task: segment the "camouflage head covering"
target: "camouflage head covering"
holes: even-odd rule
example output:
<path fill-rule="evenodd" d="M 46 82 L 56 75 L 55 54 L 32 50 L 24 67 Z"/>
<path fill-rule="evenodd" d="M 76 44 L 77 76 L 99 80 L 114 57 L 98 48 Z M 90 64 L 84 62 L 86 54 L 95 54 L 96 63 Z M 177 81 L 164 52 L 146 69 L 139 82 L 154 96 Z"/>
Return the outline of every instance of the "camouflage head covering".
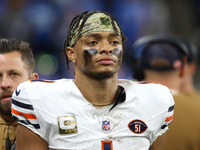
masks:
<path fill-rule="evenodd" d="M 71 30 L 72 34 L 73 35 L 69 41 L 69 45 L 70 47 L 74 45 L 81 37 L 89 33 L 97 31 L 111 31 L 115 32 L 115 31 L 111 22 L 112 22 L 111 17 L 103 13 L 96 13 L 92 15 L 87 19 L 87 20 L 84 25 L 84 26 L 80 32 L 79 31 L 80 26 L 83 20 L 84 19 L 80 20 L 79 24 L 77 28 L 73 30 Z M 114 21 L 115 27 L 116 25 L 117 33 L 121 38 L 122 36 L 121 31 L 116 21 Z"/>

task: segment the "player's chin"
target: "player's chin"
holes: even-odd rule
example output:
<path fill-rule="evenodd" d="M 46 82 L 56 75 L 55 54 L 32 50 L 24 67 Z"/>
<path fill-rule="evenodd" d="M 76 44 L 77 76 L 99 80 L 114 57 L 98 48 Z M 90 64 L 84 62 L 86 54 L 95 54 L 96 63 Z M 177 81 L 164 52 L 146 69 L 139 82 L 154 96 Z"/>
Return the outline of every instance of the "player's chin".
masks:
<path fill-rule="evenodd" d="M 102 71 L 100 72 L 96 72 L 96 77 L 100 80 L 112 78 L 116 72 L 112 71 Z"/>
<path fill-rule="evenodd" d="M 112 78 L 116 72 L 112 71 L 107 71 L 109 70 L 105 71 L 106 70 L 102 71 L 103 70 L 99 71 L 101 70 L 96 71 L 98 70 L 94 71 L 90 71 L 84 72 L 85 75 L 92 79 L 97 80 L 102 80 Z"/>

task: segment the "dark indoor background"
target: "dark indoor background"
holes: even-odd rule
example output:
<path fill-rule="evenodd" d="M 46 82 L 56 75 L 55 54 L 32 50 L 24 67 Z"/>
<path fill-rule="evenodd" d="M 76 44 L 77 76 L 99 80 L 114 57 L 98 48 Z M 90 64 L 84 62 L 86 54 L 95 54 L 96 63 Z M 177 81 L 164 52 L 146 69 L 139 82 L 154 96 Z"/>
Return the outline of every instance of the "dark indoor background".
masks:
<path fill-rule="evenodd" d="M 36 70 L 39 74 L 40 78 L 45 79 L 72 78 L 74 77 L 73 67 L 73 63 L 70 63 L 70 69 L 68 72 L 62 49 L 63 49 L 63 44 L 67 34 L 68 25 L 74 16 L 86 10 L 92 10 L 97 9 L 106 11 L 112 14 L 118 21 L 128 39 L 125 44 L 124 57 L 123 65 L 120 70 L 119 74 L 119 78 L 132 79 L 133 74 L 131 70 L 128 55 L 132 45 L 136 40 L 142 36 L 160 33 L 168 33 L 178 35 L 192 41 L 200 49 L 200 0 L 0 0 L 0 38 L 14 38 L 26 41 L 30 43 L 37 61 Z M 195 86 L 200 90 L 200 62 L 198 62 L 199 66 L 195 78 Z"/>

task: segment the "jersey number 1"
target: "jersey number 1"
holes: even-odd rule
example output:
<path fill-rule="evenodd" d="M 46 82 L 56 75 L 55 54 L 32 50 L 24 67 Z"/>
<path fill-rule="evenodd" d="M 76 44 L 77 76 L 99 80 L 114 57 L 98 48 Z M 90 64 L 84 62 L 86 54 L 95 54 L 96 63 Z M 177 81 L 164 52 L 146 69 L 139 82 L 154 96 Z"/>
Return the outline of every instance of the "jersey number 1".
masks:
<path fill-rule="evenodd" d="M 113 150 L 113 148 L 112 141 L 101 141 L 102 150 Z"/>

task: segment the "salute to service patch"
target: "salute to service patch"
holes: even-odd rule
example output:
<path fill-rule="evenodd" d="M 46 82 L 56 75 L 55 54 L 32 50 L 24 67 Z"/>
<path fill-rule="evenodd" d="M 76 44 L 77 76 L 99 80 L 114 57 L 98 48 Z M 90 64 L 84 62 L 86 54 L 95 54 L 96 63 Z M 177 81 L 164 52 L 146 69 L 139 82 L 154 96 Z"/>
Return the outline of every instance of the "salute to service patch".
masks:
<path fill-rule="evenodd" d="M 75 116 L 62 116 L 57 118 L 58 122 L 59 132 L 61 134 L 71 134 L 76 133 L 78 132 L 77 128 L 77 124 Z"/>

